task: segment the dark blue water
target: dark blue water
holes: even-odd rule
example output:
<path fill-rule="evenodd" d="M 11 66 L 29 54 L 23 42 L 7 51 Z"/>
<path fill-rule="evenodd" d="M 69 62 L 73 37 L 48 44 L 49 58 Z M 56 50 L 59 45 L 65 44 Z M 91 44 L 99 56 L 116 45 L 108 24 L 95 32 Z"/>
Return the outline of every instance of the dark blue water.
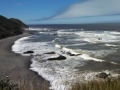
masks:
<path fill-rule="evenodd" d="M 115 30 L 120 31 L 120 23 L 100 23 L 96 24 L 42 24 L 28 25 L 31 27 L 36 27 L 47 28 L 60 29 L 79 29 L 84 28 L 86 30 L 95 30 L 100 31 L 109 30 L 113 30 L 111 31 Z"/>

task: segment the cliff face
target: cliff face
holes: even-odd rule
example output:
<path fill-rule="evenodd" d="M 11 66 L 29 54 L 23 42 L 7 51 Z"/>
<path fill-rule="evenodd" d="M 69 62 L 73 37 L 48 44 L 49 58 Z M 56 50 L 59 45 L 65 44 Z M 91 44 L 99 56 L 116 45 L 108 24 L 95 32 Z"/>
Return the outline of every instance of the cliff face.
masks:
<path fill-rule="evenodd" d="M 8 19 L 5 17 L 0 15 L 0 39 L 3 38 L 16 35 L 22 34 L 24 30 L 23 28 L 27 28 L 29 26 L 26 25 L 21 21 L 17 19 L 11 18 L 12 19 Z"/>

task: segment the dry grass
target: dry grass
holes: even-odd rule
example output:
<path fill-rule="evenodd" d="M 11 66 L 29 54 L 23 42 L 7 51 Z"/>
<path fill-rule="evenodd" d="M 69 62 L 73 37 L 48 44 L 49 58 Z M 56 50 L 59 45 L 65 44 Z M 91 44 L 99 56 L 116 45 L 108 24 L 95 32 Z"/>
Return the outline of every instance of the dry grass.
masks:
<path fill-rule="evenodd" d="M 95 81 L 90 81 L 86 83 L 80 83 L 78 82 L 74 84 L 70 87 L 73 87 L 69 90 L 120 90 L 120 77 L 116 78 L 113 78 L 109 79 L 111 78 L 106 79 L 102 79 L 98 81 L 94 80 Z M 0 86 L 0 90 L 49 90 L 49 88 L 48 84 L 44 81 L 38 82 L 39 81 L 34 78 L 33 78 L 29 81 L 25 79 L 23 80 L 24 79 L 20 79 L 20 80 L 16 82 L 17 81 L 9 80 L 11 81 L 7 82 L 7 86 L 16 85 L 17 85 L 17 88 L 19 89 L 1 89 L 1 83 Z M 5 83 L 8 78 L 7 76 L 7 78 L 3 80 Z"/>
<path fill-rule="evenodd" d="M 72 89 L 70 90 L 120 90 L 120 77 L 112 79 L 107 79 L 99 81 L 91 81 L 86 84 L 85 82 L 85 84 L 81 83 L 74 83 L 76 84 L 72 85 Z"/>
<path fill-rule="evenodd" d="M 25 82 L 23 79 L 18 86 L 19 90 L 48 90 L 48 87 L 46 83 L 44 82 L 38 83 L 33 80 L 32 82 Z"/>
<path fill-rule="evenodd" d="M 49 86 L 47 82 L 42 80 L 41 80 L 38 82 L 39 81 L 33 78 L 30 79 L 32 80 L 27 81 L 29 80 L 23 79 L 25 80 L 21 79 L 20 79 L 17 81 L 12 80 L 8 77 L 7 77 L 4 79 L 0 80 L 0 90 L 49 90 Z"/>

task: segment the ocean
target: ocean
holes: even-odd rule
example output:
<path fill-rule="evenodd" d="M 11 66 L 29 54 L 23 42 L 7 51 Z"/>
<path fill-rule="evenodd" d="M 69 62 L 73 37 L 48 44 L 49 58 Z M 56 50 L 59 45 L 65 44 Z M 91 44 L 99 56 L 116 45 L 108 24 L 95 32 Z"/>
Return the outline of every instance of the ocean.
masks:
<path fill-rule="evenodd" d="M 118 24 L 97 24 L 93 25 L 92 24 L 88 25 L 30 25 L 29 29 L 26 29 L 26 31 L 31 31 L 32 35 L 27 37 L 23 37 L 17 40 L 12 47 L 12 51 L 13 51 L 22 55 L 27 56 L 32 56 L 31 62 L 30 69 L 36 72 L 45 79 L 49 81 L 51 85 L 50 89 L 57 90 L 69 90 L 71 85 L 72 84 L 76 82 L 84 82 L 92 80 L 96 80 L 99 79 L 95 76 L 99 73 L 102 72 L 111 73 L 112 77 L 116 77 L 119 73 L 120 67 L 120 32 L 119 30 L 120 28 Z M 25 54 L 23 53 L 27 51 L 34 51 L 34 53 L 32 54 Z M 66 57 L 63 60 L 57 59 L 60 56 Z"/>

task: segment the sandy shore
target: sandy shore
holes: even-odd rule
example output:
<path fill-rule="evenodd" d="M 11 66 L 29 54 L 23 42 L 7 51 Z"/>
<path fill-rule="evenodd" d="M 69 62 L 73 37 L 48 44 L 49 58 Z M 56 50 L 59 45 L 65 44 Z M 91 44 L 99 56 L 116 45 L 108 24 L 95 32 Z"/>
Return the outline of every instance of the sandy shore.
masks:
<path fill-rule="evenodd" d="M 27 83 L 29 82 L 33 82 L 33 81 L 39 85 L 39 88 L 40 86 L 42 87 L 43 83 L 44 84 L 48 84 L 47 85 L 43 85 L 46 86 L 48 87 L 49 86 L 49 82 L 46 81 L 41 77 L 29 69 L 29 67 L 31 63 L 30 59 L 32 58 L 27 56 L 22 56 L 18 54 L 15 54 L 13 51 L 12 53 L 11 46 L 15 43 L 13 42 L 20 38 L 26 36 L 30 35 L 29 33 L 25 32 L 24 34 L 20 35 L 7 38 L 3 39 L 0 40 L 0 79 L 2 79 L 6 77 L 7 76 L 8 76 L 12 79 L 10 80 L 19 81 L 23 80 Z M 42 88 L 40 89 L 41 88 L 35 90 L 42 90 Z"/>

